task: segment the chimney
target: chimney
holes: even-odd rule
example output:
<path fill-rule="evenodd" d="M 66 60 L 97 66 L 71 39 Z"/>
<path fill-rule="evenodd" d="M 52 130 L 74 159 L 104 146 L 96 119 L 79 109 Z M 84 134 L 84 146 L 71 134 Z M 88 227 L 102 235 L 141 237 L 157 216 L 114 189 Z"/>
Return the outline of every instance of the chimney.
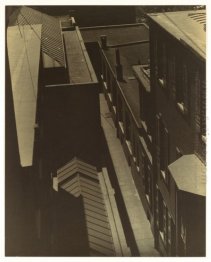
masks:
<path fill-rule="evenodd" d="M 123 70 L 120 59 L 120 54 L 119 49 L 117 49 L 115 50 L 116 58 L 116 72 L 117 80 L 119 81 L 123 81 Z"/>
<path fill-rule="evenodd" d="M 101 42 L 101 46 L 103 50 L 106 50 L 108 48 L 107 45 L 107 36 L 106 35 L 102 35 L 100 36 Z"/>

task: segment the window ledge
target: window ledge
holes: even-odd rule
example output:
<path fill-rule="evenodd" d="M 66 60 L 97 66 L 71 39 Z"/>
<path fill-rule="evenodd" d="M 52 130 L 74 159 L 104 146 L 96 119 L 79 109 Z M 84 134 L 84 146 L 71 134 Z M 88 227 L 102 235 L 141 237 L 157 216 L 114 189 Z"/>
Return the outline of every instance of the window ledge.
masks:
<path fill-rule="evenodd" d="M 132 156 L 132 151 L 131 142 L 128 140 L 126 140 L 126 143 L 129 151 Z"/>
<path fill-rule="evenodd" d="M 118 124 L 119 122 L 119 126 L 123 134 L 124 134 L 124 129 L 123 122 L 119 121 Z"/>
<path fill-rule="evenodd" d="M 107 84 L 104 80 L 103 82 L 104 87 L 107 91 L 108 89 Z"/>
<path fill-rule="evenodd" d="M 164 241 L 164 233 L 163 232 L 159 230 L 159 233 L 163 241 Z"/>
<path fill-rule="evenodd" d="M 206 136 L 205 135 L 201 135 L 201 139 L 206 145 Z"/>
<path fill-rule="evenodd" d="M 166 176 L 167 178 L 166 173 L 166 172 L 162 170 L 161 169 L 160 173 L 163 179 L 166 181 Z"/>
<path fill-rule="evenodd" d="M 158 78 L 158 82 L 160 86 L 160 87 L 165 88 L 165 83 L 163 78 Z"/>
<path fill-rule="evenodd" d="M 185 107 L 183 102 L 179 103 L 178 101 L 177 106 L 177 107 L 182 114 L 185 115 L 187 114 L 187 109 Z"/>
<path fill-rule="evenodd" d="M 112 103 L 112 97 L 110 92 L 108 92 L 108 96 L 111 103 Z"/>

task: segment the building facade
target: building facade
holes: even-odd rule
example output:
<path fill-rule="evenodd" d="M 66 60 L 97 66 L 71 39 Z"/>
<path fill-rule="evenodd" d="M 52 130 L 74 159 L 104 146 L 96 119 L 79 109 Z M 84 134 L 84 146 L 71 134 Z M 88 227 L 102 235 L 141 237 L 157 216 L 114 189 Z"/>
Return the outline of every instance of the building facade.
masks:
<path fill-rule="evenodd" d="M 205 11 L 184 11 L 178 12 L 150 15 L 150 73 L 153 105 L 154 109 L 153 156 L 154 175 L 155 181 L 154 188 L 155 192 L 154 211 L 155 244 L 164 255 L 175 256 L 205 256 L 205 176 L 206 120 L 205 70 L 206 66 L 205 39 L 206 26 L 205 25 Z"/>
<path fill-rule="evenodd" d="M 7 225 L 6 237 L 17 232 L 22 246 L 15 249 L 8 243 L 12 235 L 7 242 L 7 255 L 40 256 L 131 256 L 130 249 L 127 244 L 113 190 L 105 164 L 103 160 L 102 144 L 99 103 L 99 84 L 88 55 L 79 29 L 73 17 L 53 17 L 27 7 L 20 7 L 11 15 L 7 31 L 7 44 L 12 96 L 13 100 L 9 106 L 14 106 L 13 131 L 17 131 L 17 150 L 20 157 L 20 176 L 19 181 L 23 190 L 21 201 L 25 197 L 23 204 L 26 211 L 22 214 L 25 225 L 21 227 L 22 234 L 13 227 L 10 232 Z M 7 170 L 7 177 L 11 175 Z M 84 160 L 78 162 L 78 158 Z M 75 194 L 76 190 L 80 194 Z"/>
<path fill-rule="evenodd" d="M 176 12 L 150 15 L 149 40 L 149 50 L 148 57 L 140 57 L 148 40 L 147 34 L 139 39 L 142 50 L 138 48 L 138 44 L 131 35 L 127 42 L 119 36 L 117 44 L 105 28 L 94 34 L 98 35 L 98 52 L 100 53 L 101 69 L 99 75 L 104 93 L 117 131 L 117 135 L 120 140 L 133 175 L 134 182 L 136 186 L 154 235 L 155 246 L 163 256 L 205 256 L 205 181 L 206 117 L 205 106 L 206 102 L 205 71 L 206 66 L 205 45 L 205 11 L 182 11 Z M 89 33 L 82 30 L 82 35 L 90 41 L 94 33 Z M 134 54 L 135 45 L 140 54 L 135 57 L 131 58 Z M 87 44 L 90 48 L 97 48 L 93 43 L 88 42 Z M 125 53 L 126 45 L 129 51 Z M 94 53 L 90 49 L 90 54 Z"/>
<path fill-rule="evenodd" d="M 137 192 L 138 203 L 143 207 L 154 237 L 146 245 L 152 245 L 164 256 L 205 256 L 205 235 L 206 177 L 206 94 L 205 11 L 184 11 L 149 15 L 150 27 L 142 23 L 80 28 L 76 24 L 74 19 L 68 16 L 56 18 L 24 6 L 16 11 L 11 17 L 7 32 L 8 59 L 10 68 L 12 97 L 10 103 L 14 105 L 14 123 L 17 133 L 17 145 L 21 163 L 19 168 L 25 180 L 23 187 L 31 199 L 27 199 L 26 217 L 27 225 L 23 230 L 32 232 L 28 246 L 33 250 L 29 255 L 60 255 L 64 256 L 93 255 L 131 256 L 129 245 L 136 242 L 135 238 L 130 242 L 124 232 L 107 172 L 103 166 L 106 159 L 102 144 L 102 127 L 100 112 L 99 92 L 103 91 L 116 129 L 116 135 L 121 143 Z M 73 241 L 78 229 L 77 242 L 81 244 L 82 251 L 75 242 L 70 249 L 69 242 Z M 17 65 L 22 64 L 21 70 L 17 71 Z M 29 238 L 25 233 L 25 244 Z M 105 232 L 107 241 L 102 237 Z M 67 222 L 72 219 L 72 224 Z"/>

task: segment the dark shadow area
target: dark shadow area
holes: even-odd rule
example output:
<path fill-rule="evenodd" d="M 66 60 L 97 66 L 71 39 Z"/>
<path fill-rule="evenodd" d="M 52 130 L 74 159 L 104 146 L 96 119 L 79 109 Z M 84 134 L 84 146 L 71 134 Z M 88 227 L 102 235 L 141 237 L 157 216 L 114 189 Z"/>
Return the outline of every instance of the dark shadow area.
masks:
<path fill-rule="evenodd" d="M 129 246 L 130 247 L 132 256 L 140 256 L 138 250 L 129 219 L 127 213 L 123 198 L 121 192 L 116 175 L 112 161 L 106 141 L 105 136 L 102 129 L 102 152 L 105 152 L 102 156 L 102 166 L 106 166 L 108 171 L 109 179 L 110 177 L 111 184 L 115 191 L 115 197 L 118 209 L 123 227 L 128 247 Z"/>

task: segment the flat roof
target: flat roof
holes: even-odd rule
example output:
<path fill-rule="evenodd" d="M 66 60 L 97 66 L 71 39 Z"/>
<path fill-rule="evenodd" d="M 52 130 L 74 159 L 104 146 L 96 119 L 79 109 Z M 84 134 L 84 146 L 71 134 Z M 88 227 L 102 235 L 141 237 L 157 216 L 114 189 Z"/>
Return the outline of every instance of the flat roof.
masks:
<path fill-rule="evenodd" d="M 107 40 L 109 45 L 114 45 L 121 44 L 125 42 L 132 42 L 149 39 L 148 38 L 148 28 L 142 24 L 124 24 L 120 25 L 106 26 L 86 27 L 80 27 L 80 29 L 84 42 L 93 42 L 100 41 L 100 36 L 103 35 L 107 35 Z"/>
<path fill-rule="evenodd" d="M 123 67 L 124 81 L 119 82 L 120 87 L 131 110 L 132 115 L 134 116 L 137 123 L 141 126 L 140 113 L 139 88 L 139 84 L 134 74 L 132 66 L 140 64 L 139 63 L 144 65 L 149 63 L 149 43 L 142 43 L 144 44 L 129 45 L 118 47 L 120 52 L 120 57 L 121 63 Z M 149 31 L 145 24 L 130 24 L 132 25 L 109 26 L 85 28 L 81 28 L 81 32 L 84 42 L 95 42 L 100 40 L 100 35 L 107 35 L 107 39 L 108 45 L 117 45 L 121 44 L 141 41 L 145 40 L 149 40 Z M 116 63 L 115 48 L 109 48 L 103 51 L 111 67 L 114 74 L 116 74 L 115 69 Z"/>
<path fill-rule="evenodd" d="M 36 35 L 29 25 L 24 25 L 22 26 L 13 26 L 7 28 L 7 44 L 10 70 L 14 105 L 16 127 L 17 133 L 18 143 L 21 165 L 24 167 L 32 165 L 33 159 L 34 139 L 36 115 L 38 79 L 40 56 L 41 40 L 40 41 L 42 25 L 35 25 L 33 26 L 36 31 Z"/>
<path fill-rule="evenodd" d="M 74 31 L 65 31 L 63 32 L 65 45 L 67 61 L 68 71 L 70 82 L 71 83 L 77 83 L 92 82 L 91 70 L 92 71 L 93 71 L 92 67 L 89 66 L 87 59 L 88 59 L 85 55 L 86 50 L 81 43 L 77 30 L 72 30 Z"/>
<path fill-rule="evenodd" d="M 124 81 L 120 82 L 119 83 L 121 89 L 127 101 L 132 112 L 131 112 L 135 118 L 138 124 L 141 124 L 140 116 L 140 112 L 139 89 L 139 84 L 134 74 L 132 67 L 133 65 L 138 64 L 138 60 L 142 61 L 144 64 L 148 62 L 148 58 L 149 50 L 148 44 L 140 44 L 142 45 L 123 47 L 119 48 L 120 52 L 121 62 L 123 69 Z M 116 67 L 115 48 L 111 48 L 109 49 L 104 51 L 105 54 L 114 73 L 116 76 L 115 65 Z"/>
<path fill-rule="evenodd" d="M 171 164 L 170 164 L 168 168 L 177 185 L 179 190 L 185 191 L 191 193 L 204 196 L 206 195 L 206 168 L 202 161 L 196 156 L 196 155 L 193 154 L 189 155 L 185 155 L 181 157 Z"/>
<path fill-rule="evenodd" d="M 188 46 L 192 49 L 203 58 L 206 59 L 206 10 L 191 10 L 187 11 L 168 12 L 149 14 L 148 16 L 155 22 L 180 41 L 184 44 Z"/>

